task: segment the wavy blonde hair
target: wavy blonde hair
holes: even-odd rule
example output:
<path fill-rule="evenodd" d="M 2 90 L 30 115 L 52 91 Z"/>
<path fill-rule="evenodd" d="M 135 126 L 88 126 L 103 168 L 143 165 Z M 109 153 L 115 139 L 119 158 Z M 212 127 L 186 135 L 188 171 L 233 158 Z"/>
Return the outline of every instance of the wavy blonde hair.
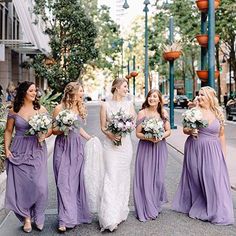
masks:
<path fill-rule="evenodd" d="M 79 90 L 82 86 L 79 82 L 71 82 L 67 84 L 64 90 L 64 94 L 61 102 L 67 110 L 68 109 L 72 109 L 75 101 L 76 95 L 77 94 Z M 79 114 L 82 119 L 85 119 L 87 115 L 87 110 L 83 102 L 84 101 L 77 101 L 76 105 Z"/>
<path fill-rule="evenodd" d="M 222 109 L 219 104 L 216 94 L 216 91 L 212 88 L 208 86 L 206 86 L 199 89 L 202 91 L 209 101 L 210 104 L 210 108 L 215 115 L 218 120 L 219 120 L 221 125 L 223 125 L 225 124 L 225 120 L 224 115 Z"/>
<path fill-rule="evenodd" d="M 114 94 L 115 90 L 121 86 L 124 82 L 127 82 L 128 83 L 126 79 L 122 78 L 117 78 L 113 81 L 111 89 L 111 93 Z"/>

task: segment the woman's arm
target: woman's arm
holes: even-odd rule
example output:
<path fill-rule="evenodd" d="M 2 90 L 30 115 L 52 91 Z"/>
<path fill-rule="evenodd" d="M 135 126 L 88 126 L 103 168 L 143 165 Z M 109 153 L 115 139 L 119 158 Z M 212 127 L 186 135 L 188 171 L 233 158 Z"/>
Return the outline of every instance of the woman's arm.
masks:
<path fill-rule="evenodd" d="M 12 157 L 12 154 L 10 150 L 10 146 L 12 138 L 12 135 L 14 127 L 15 122 L 13 118 L 8 118 L 7 120 L 6 127 L 4 133 L 4 143 L 5 155 L 8 159 L 8 157 Z"/>
<path fill-rule="evenodd" d="M 132 115 L 135 120 L 137 116 L 133 103 L 131 101 L 130 112 L 131 116 Z"/>
<path fill-rule="evenodd" d="M 168 118 L 168 114 L 166 110 L 164 110 L 163 113 L 163 115 L 166 120 L 164 124 L 164 127 L 165 131 L 163 135 L 162 139 L 169 137 L 171 134 L 170 122 L 169 122 Z"/>
<path fill-rule="evenodd" d="M 121 137 L 119 136 L 117 136 L 108 131 L 107 132 L 106 121 L 107 123 L 106 118 L 106 105 L 104 101 L 101 105 L 100 112 L 100 124 L 101 130 L 110 140 L 114 142 L 116 141 L 120 141 Z"/>
<path fill-rule="evenodd" d="M 48 131 L 43 137 L 43 140 L 41 140 L 42 138 L 41 139 L 40 137 L 40 142 L 44 140 L 46 138 L 50 137 L 52 134 L 52 128 L 51 128 L 49 129 L 48 130 Z M 48 114 L 48 112 L 45 107 L 41 105 L 39 113 L 40 111 L 40 113 L 44 113 Z"/>
<path fill-rule="evenodd" d="M 189 128 L 183 127 L 183 133 L 187 135 L 193 135 L 193 129 Z"/>
<path fill-rule="evenodd" d="M 57 118 L 56 117 L 62 109 L 62 105 L 60 104 L 56 106 L 53 112 L 53 119 Z M 56 135 L 60 135 L 64 133 L 57 128 L 59 127 L 53 127 L 52 130 L 52 134 Z"/>
<path fill-rule="evenodd" d="M 80 128 L 80 135 L 88 141 L 90 138 L 91 140 L 91 136 L 82 128 Z"/>
<path fill-rule="evenodd" d="M 226 156 L 226 146 L 225 137 L 224 126 L 221 126 L 219 134 L 220 141 L 222 149 L 224 156 L 225 158 Z"/>

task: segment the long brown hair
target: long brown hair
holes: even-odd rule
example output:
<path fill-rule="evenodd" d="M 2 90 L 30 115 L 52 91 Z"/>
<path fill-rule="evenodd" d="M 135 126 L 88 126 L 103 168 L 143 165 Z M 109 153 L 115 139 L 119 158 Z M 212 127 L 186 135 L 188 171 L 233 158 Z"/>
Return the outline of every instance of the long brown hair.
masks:
<path fill-rule="evenodd" d="M 157 93 L 159 101 L 157 108 L 157 111 L 161 118 L 162 119 L 167 118 L 165 117 L 164 116 L 163 101 L 161 92 L 159 90 L 155 89 L 151 89 L 148 93 L 144 102 L 142 105 L 142 109 L 141 107 L 142 110 L 151 106 L 149 105 L 148 101 L 148 99 L 153 93 Z"/>
<path fill-rule="evenodd" d="M 26 95 L 27 91 L 31 85 L 36 85 L 32 82 L 28 81 L 23 81 L 25 82 L 21 82 L 16 89 L 16 94 L 13 103 L 13 111 L 17 113 L 18 113 L 21 108 L 22 107 L 24 103 L 24 99 Z M 37 96 L 33 102 L 33 108 L 34 110 L 38 110 L 40 109 L 40 105 Z"/>
<path fill-rule="evenodd" d="M 83 86 L 78 82 L 71 82 L 67 84 L 64 90 L 64 94 L 61 102 L 67 110 L 68 109 L 72 109 L 75 99 L 76 95 L 78 92 L 78 90 Z M 83 102 L 84 101 L 78 101 L 76 105 L 79 114 L 82 119 L 85 119 L 87 115 L 87 111 L 85 106 Z"/>

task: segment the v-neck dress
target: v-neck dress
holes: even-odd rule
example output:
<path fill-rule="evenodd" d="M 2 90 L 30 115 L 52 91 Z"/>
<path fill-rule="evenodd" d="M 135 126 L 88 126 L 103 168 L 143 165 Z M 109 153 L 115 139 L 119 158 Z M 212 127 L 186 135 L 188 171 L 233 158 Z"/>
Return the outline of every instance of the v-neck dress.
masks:
<path fill-rule="evenodd" d="M 199 133 L 197 138 L 190 136 L 186 140 L 184 152 L 184 158 L 182 174 L 178 189 L 173 202 L 173 209 L 179 212 L 187 213 L 191 217 L 216 224 L 225 225 L 233 224 L 234 220 L 233 205 L 232 201 L 230 184 L 226 164 L 219 137 L 220 125 L 219 120 L 215 119 L 208 127 L 199 129 Z"/>

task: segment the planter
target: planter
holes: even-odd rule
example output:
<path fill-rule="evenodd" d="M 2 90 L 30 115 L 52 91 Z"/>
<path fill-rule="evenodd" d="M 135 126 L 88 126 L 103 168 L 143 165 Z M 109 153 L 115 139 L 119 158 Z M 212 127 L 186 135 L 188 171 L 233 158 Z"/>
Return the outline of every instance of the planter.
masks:
<path fill-rule="evenodd" d="M 44 59 L 44 61 L 45 65 L 49 66 L 55 64 L 55 60 L 52 58 L 48 58 Z"/>
<path fill-rule="evenodd" d="M 208 45 L 208 35 L 206 34 L 198 34 L 200 35 L 196 35 L 196 38 L 200 46 L 201 45 L 203 47 L 207 47 Z M 219 35 L 215 35 L 215 43 L 216 45 L 219 41 L 220 37 Z"/>
<path fill-rule="evenodd" d="M 167 52 L 165 52 L 164 51 L 163 56 L 166 61 L 171 61 L 175 60 L 180 57 L 181 53 L 181 51 L 171 51 Z"/>
<path fill-rule="evenodd" d="M 196 71 L 198 76 L 201 81 L 206 82 L 208 79 L 208 71 L 206 70 L 200 70 Z M 215 71 L 215 78 L 218 78 L 220 74 L 220 72 L 219 71 Z"/>
<path fill-rule="evenodd" d="M 133 77 L 129 74 L 124 77 L 128 80 Z"/>
<path fill-rule="evenodd" d="M 197 0 L 196 2 L 198 9 L 202 12 L 207 12 L 208 10 L 208 0 Z M 215 5 L 215 9 L 216 9 L 218 8 L 220 4 L 220 0 L 215 0 L 214 5 Z"/>
<path fill-rule="evenodd" d="M 131 77 L 136 77 L 138 74 L 138 72 L 134 71 L 133 71 L 130 73 Z"/>

